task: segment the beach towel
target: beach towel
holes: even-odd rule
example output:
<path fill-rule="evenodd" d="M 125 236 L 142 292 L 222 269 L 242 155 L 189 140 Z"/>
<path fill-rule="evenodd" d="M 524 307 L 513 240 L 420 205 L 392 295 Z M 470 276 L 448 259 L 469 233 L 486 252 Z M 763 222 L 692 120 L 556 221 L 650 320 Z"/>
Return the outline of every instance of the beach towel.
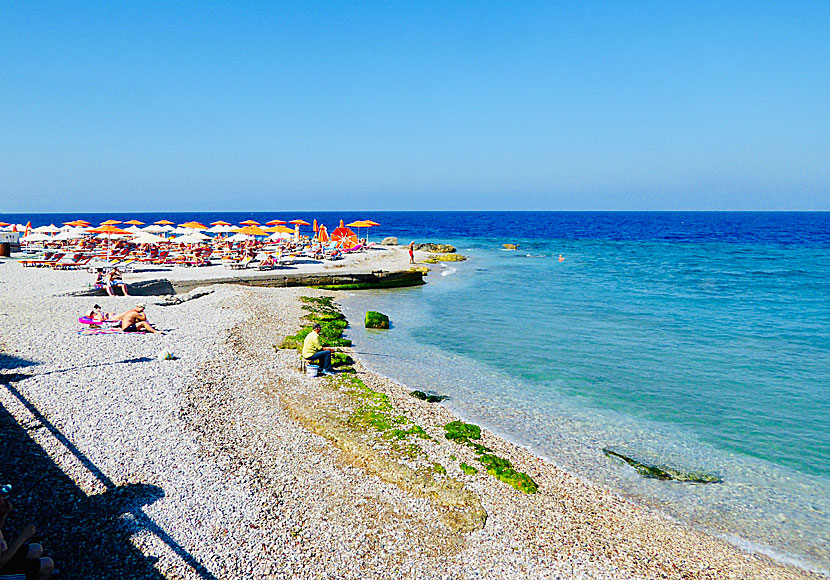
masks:
<path fill-rule="evenodd" d="M 144 331 L 124 332 L 120 327 L 111 328 L 92 327 L 78 331 L 78 334 L 86 336 L 90 335 L 105 334 L 146 334 L 146 332 Z"/>

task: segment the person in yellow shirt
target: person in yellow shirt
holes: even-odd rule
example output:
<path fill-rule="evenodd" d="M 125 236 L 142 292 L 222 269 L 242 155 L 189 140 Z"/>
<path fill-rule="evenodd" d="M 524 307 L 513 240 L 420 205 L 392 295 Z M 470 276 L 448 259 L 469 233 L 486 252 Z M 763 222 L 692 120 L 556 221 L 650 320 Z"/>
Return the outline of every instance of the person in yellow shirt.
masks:
<path fill-rule="evenodd" d="M 331 357 L 332 349 L 321 347 L 319 334 L 321 330 L 321 324 L 315 323 L 312 328 L 312 331 L 305 337 L 302 350 L 302 356 L 306 361 L 317 363 L 322 370 L 323 374 L 330 375 L 334 375 L 331 365 Z"/>

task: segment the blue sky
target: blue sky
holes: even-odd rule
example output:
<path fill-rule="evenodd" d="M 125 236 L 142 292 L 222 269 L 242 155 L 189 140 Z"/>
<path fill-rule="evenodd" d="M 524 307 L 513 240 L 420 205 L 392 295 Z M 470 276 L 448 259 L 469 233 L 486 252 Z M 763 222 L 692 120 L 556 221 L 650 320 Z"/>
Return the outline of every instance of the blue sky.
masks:
<path fill-rule="evenodd" d="M 434 209 L 663 209 L 830 210 L 830 2 L 582 2 L 144 3 L 0 2 L 0 212 L 351 209 L 379 210 Z"/>

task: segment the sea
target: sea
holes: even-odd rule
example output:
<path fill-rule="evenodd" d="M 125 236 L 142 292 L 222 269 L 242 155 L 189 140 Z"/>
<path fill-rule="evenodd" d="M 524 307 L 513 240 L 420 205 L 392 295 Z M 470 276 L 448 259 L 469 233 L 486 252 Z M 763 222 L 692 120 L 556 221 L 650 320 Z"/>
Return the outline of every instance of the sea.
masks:
<path fill-rule="evenodd" d="M 830 576 L 830 212 L 253 212 L 249 213 L 111 214 L 0 214 L 1 221 L 46 225 L 81 218 L 97 223 L 105 219 L 153 221 L 164 218 L 174 221 L 315 220 L 330 227 L 368 218 L 382 224 L 367 231 L 373 242 L 392 235 L 401 243 L 451 243 L 468 260 L 438 264 L 422 287 L 348 292 L 339 302 L 353 324 L 347 332 L 368 367 L 416 389 L 450 396 L 444 404 L 466 420 L 481 425 L 574 474 L 743 547 Z M 602 452 L 609 448 L 645 463 L 717 476 L 722 482 L 704 484 L 644 478 L 629 465 Z M 366 310 L 380 310 L 392 319 L 389 331 L 367 330 L 360 323 Z"/>

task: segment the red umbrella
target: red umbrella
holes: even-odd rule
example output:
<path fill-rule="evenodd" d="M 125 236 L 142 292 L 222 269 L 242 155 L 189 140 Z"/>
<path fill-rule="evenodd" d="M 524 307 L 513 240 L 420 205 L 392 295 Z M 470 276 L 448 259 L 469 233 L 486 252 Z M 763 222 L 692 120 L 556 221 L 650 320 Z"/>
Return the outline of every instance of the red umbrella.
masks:
<path fill-rule="evenodd" d="M 350 247 L 357 244 L 357 235 L 349 227 L 342 226 L 335 229 L 331 234 L 331 240 L 339 242 L 337 246 L 344 247 L 347 241 L 351 242 Z"/>

